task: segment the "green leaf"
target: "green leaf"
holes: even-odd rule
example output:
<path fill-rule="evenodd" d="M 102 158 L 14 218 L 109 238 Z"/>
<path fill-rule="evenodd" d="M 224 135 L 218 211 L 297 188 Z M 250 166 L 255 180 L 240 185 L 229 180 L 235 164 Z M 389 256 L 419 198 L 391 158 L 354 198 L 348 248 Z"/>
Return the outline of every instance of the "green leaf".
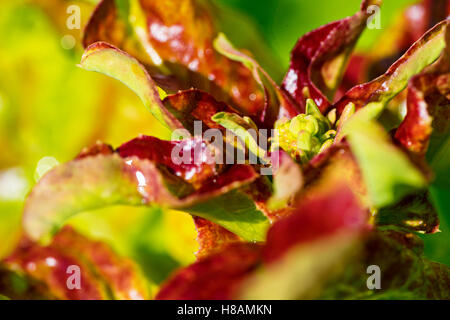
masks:
<path fill-rule="evenodd" d="M 427 182 L 424 176 L 413 164 L 404 153 L 390 142 L 387 135 L 381 126 L 372 121 L 367 121 L 364 117 L 359 114 L 355 114 L 344 126 L 343 130 L 347 137 L 352 151 L 356 157 L 364 178 L 372 204 L 378 208 L 394 203 L 407 193 L 414 189 L 419 189 L 425 187 Z"/>
<path fill-rule="evenodd" d="M 273 188 L 274 190 L 272 195 L 268 201 L 268 208 L 271 210 L 277 210 L 285 208 L 289 205 L 291 205 L 294 200 L 296 195 L 302 190 L 304 181 L 303 173 L 299 164 L 298 164 L 285 152 L 278 150 L 273 152 L 271 158 L 278 157 L 278 159 L 274 159 L 278 162 L 278 168 L 274 168 L 273 173 Z"/>
<path fill-rule="evenodd" d="M 46 243 L 52 234 L 59 229 L 66 220 L 76 213 L 110 205 L 121 204 L 140 205 L 143 200 L 143 196 L 136 187 L 137 179 L 131 170 L 126 171 L 127 166 L 123 159 L 118 156 L 97 156 L 69 162 L 56 167 L 44 176 L 33 189 L 26 201 L 24 212 L 24 229 L 32 239 L 42 239 Z M 142 170 L 149 170 L 155 172 L 156 170 L 150 162 L 144 161 Z"/>
<path fill-rule="evenodd" d="M 381 76 L 370 82 L 356 86 L 348 91 L 336 104 L 336 108 L 340 113 L 351 102 L 355 103 L 357 110 L 361 108 L 358 112 L 367 119 L 373 119 L 379 116 L 384 109 L 388 102 L 404 89 L 407 85 L 410 78 L 420 72 L 426 67 L 435 61 L 441 54 L 445 46 L 445 34 L 447 22 L 443 21 L 430 30 L 419 40 Z"/>
<path fill-rule="evenodd" d="M 233 191 L 198 204 L 181 209 L 191 214 L 207 219 L 220 225 L 226 229 L 238 235 L 242 238 L 248 241 L 256 241 L 261 242 L 265 240 L 266 232 L 270 225 L 269 221 L 255 205 L 254 201 L 249 198 L 248 196 L 237 190 Z"/>
<path fill-rule="evenodd" d="M 158 120 L 173 130 L 183 127 L 177 119 L 167 111 L 162 103 L 158 89 L 148 73 L 144 66 L 140 64 L 137 60 L 125 52 L 113 46 L 103 42 L 96 42 L 88 47 L 83 55 L 82 59 L 79 66 L 85 70 L 98 72 L 116 79 L 122 82 L 137 94 L 144 104 Z"/>
<path fill-rule="evenodd" d="M 249 117 L 242 117 L 234 113 L 226 112 L 218 112 L 210 119 L 229 130 L 235 135 L 242 140 L 245 145 L 249 150 L 253 154 L 260 159 L 263 163 L 267 163 L 269 159 L 266 159 L 266 151 L 259 147 L 258 142 L 258 130 L 256 126 L 253 122 Z"/>
<path fill-rule="evenodd" d="M 85 211 L 113 205 L 159 205 L 184 211 L 212 221 L 235 233 L 245 239 L 251 241 L 262 241 L 269 223 L 261 211 L 257 209 L 251 199 L 242 194 L 236 193 L 229 193 L 234 189 L 251 182 L 256 177 L 256 173 L 252 170 L 237 171 L 236 176 L 231 173 L 230 181 L 218 186 L 212 185 L 207 185 L 205 190 L 194 192 L 192 186 L 175 176 L 163 170 L 157 169 L 156 165 L 150 161 L 131 157 L 123 159 L 117 155 L 100 155 L 75 160 L 56 167 L 44 176 L 34 188 L 26 201 L 24 212 L 24 228 L 28 235 L 33 239 L 47 242 L 55 231 L 60 228 L 65 221 L 76 214 Z"/>

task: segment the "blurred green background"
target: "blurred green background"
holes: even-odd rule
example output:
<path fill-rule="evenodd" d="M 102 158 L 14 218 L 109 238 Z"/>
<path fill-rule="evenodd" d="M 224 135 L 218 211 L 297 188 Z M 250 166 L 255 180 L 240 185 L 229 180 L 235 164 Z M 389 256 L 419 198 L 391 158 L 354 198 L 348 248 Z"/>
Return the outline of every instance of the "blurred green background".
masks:
<path fill-rule="evenodd" d="M 81 26 L 87 21 L 96 1 L 33 0 L 0 0 L 0 238 L 0 258 L 10 252 L 20 235 L 20 220 L 23 201 L 27 193 L 43 173 L 57 163 L 71 160 L 83 147 L 91 145 L 100 140 L 111 144 L 115 147 L 141 133 L 164 138 L 168 138 L 168 132 L 156 122 L 132 93 L 118 82 L 101 75 L 84 71 L 76 67 L 83 51 L 79 41 L 82 30 L 69 30 L 66 25 L 68 7 L 74 3 L 81 8 Z M 87 235 L 107 241 L 120 253 L 136 259 L 152 282 L 159 283 L 174 268 L 192 262 L 197 249 L 195 228 L 190 217 L 180 212 L 163 212 L 157 208 L 114 207 L 84 213 L 72 219 L 71 223 Z M 360 0 L 213 0 L 224 11 L 223 28 L 230 39 L 240 46 L 250 40 L 256 57 L 266 67 L 275 79 L 280 81 L 288 65 L 290 50 L 302 34 L 326 23 L 353 14 L 359 7 Z M 442 233 L 425 237 L 427 255 L 433 259 L 450 265 L 449 245 L 450 241 L 450 211 L 449 190 L 433 189 L 433 196 L 440 211 Z M 381 13 L 382 30 L 367 30 L 358 45 L 358 51 L 370 50 L 386 28 L 405 6 L 415 2 L 411 0 L 386 0 Z M 68 49 L 63 36 L 72 35 L 76 40 L 75 48 Z"/>

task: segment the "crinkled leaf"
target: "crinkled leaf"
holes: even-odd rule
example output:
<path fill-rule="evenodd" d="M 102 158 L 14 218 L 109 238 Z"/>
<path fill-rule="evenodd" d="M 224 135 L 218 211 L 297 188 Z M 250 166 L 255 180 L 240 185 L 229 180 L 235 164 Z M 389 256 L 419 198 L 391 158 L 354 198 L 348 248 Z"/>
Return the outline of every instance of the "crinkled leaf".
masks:
<path fill-rule="evenodd" d="M 424 72 L 412 78 L 408 85 L 407 108 L 407 112 L 405 118 L 399 127 L 395 134 L 395 138 L 406 148 L 413 153 L 420 155 L 424 155 L 428 147 L 429 140 L 434 126 L 437 130 L 437 133 L 443 141 L 448 136 L 449 126 L 450 94 L 450 28 L 447 23 L 446 34 L 446 48 L 438 61 Z"/>
<path fill-rule="evenodd" d="M 128 19 L 120 16 L 113 0 L 103 0 L 98 7 L 105 7 L 103 15 L 99 9 L 95 12 L 86 29 L 84 45 L 91 45 L 93 41 L 106 41 L 128 52 L 143 62 L 150 61 L 158 69 L 154 77 L 158 83 L 164 87 L 164 82 L 173 82 L 171 78 L 175 77 L 177 81 L 176 90 L 194 87 L 211 93 L 218 99 L 227 103 L 248 115 L 256 115 L 264 108 L 263 95 L 252 75 L 244 66 L 221 55 L 213 49 L 213 40 L 217 35 L 213 19 L 210 14 L 209 4 L 199 1 L 188 0 L 159 2 L 144 0 L 137 1 L 131 5 L 129 10 L 120 10 L 122 15 L 128 15 Z M 129 32 L 127 28 L 127 21 L 135 37 L 141 46 L 137 48 L 129 45 L 120 34 Z M 146 53 L 151 59 L 139 57 Z"/>
<path fill-rule="evenodd" d="M 215 174 L 213 163 L 209 163 L 205 147 L 202 143 L 196 143 L 197 140 L 165 141 L 147 137 L 142 137 L 128 143 L 118 149 L 118 153 L 126 158 L 121 157 L 117 154 L 91 156 L 75 160 L 57 167 L 44 176 L 35 187 L 27 199 L 24 211 L 24 227 L 32 238 L 45 240 L 70 217 L 79 212 L 117 204 L 138 205 L 150 205 L 154 204 L 180 209 L 215 222 L 247 240 L 262 241 L 269 222 L 256 207 L 254 201 L 242 192 L 233 190 L 251 182 L 257 178 L 257 174 L 252 167 L 245 165 L 231 166 L 219 174 Z M 194 161 L 193 165 L 176 164 L 169 156 L 176 145 L 182 157 L 186 153 L 191 164 L 193 155 L 204 162 Z M 160 148 L 155 154 L 155 148 Z M 195 151 L 196 146 L 201 148 Z"/>
<path fill-rule="evenodd" d="M 140 160 L 136 158 L 130 158 L 128 163 L 118 155 L 100 155 L 76 160 L 58 166 L 45 175 L 33 189 L 26 201 L 24 212 L 24 227 L 29 236 L 35 239 L 48 236 L 61 226 L 63 222 L 75 213 L 108 205 L 123 204 L 139 205 L 148 201 L 154 201 L 162 203 L 169 202 L 175 199 L 164 185 L 163 178 L 153 163 L 147 160 Z"/>
<path fill-rule="evenodd" d="M 329 24 L 319 28 L 301 37 L 294 48 L 291 54 L 291 64 L 283 82 L 283 86 L 295 99 L 302 107 L 305 107 L 307 98 L 312 98 L 323 113 L 329 108 L 335 91 L 339 84 L 345 68 L 349 56 L 356 42 L 366 25 L 366 21 L 369 16 L 367 8 L 372 5 L 380 5 L 382 0 L 364 0 L 361 5 L 361 10 L 352 16 Z"/>
<path fill-rule="evenodd" d="M 450 72 L 445 73 L 427 73 L 416 76 L 411 81 L 408 87 L 407 112 L 405 118 L 395 133 L 395 139 L 410 152 L 421 157 L 425 156 L 430 163 L 435 173 L 436 179 L 436 185 L 449 186 L 450 182 L 446 173 L 450 171 L 450 156 L 449 152 L 450 136 Z"/>
<path fill-rule="evenodd" d="M 357 110 L 364 107 L 364 112 L 370 118 L 377 117 L 389 101 L 405 88 L 410 78 L 435 61 L 439 56 L 445 46 L 445 31 L 447 22 L 443 21 L 430 30 L 419 40 L 381 76 L 370 82 L 356 86 L 349 90 L 335 105 L 339 115 L 349 103 L 354 103 Z"/>
<path fill-rule="evenodd" d="M 9 270 L 16 273 L 18 277 L 22 277 L 23 289 L 16 291 L 16 298 L 34 291 L 34 295 L 39 294 L 43 297 L 54 299 L 141 299 L 148 298 L 148 290 L 143 279 L 132 262 L 117 256 L 106 244 L 87 239 L 70 228 L 66 227 L 60 231 L 48 246 L 42 246 L 25 239 L 21 246 L 9 257 L 2 264 Z M 74 266 L 78 267 L 80 274 L 80 289 L 72 290 L 67 283 L 75 285 L 75 281 L 70 279 L 71 275 L 78 270 L 68 268 Z M 14 277 L 11 273 L 3 276 Z"/>
<path fill-rule="evenodd" d="M 170 64 L 176 64 L 178 69 L 182 66 L 191 72 L 198 74 L 193 80 L 188 80 L 190 86 L 205 90 L 211 93 L 217 98 L 237 107 L 248 115 L 258 114 L 263 107 L 262 93 L 252 75 L 245 67 L 238 63 L 226 58 L 215 51 L 213 45 L 213 41 L 217 35 L 214 18 L 210 13 L 210 9 L 207 3 L 201 1 L 185 0 L 174 2 L 157 2 L 149 0 L 140 0 L 144 12 L 147 20 L 147 25 L 149 32 L 149 41 L 164 61 L 170 61 Z"/>
<path fill-rule="evenodd" d="M 437 91 L 436 83 L 430 79 L 423 79 L 424 77 L 419 75 L 414 77 L 410 82 L 408 86 L 407 101 L 407 112 L 403 121 L 400 125 L 395 134 L 395 138 L 406 148 L 412 152 L 418 154 L 424 154 L 428 146 L 429 138 L 432 131 L 432 118 L 428 111 L 428 106 L 424 100 L 426 92 L 422 89 L 417 88 L 416 84 L 419 81 L 428 86 L 429 90 Z M 420 81 L 418 77 L 422 78 Z"/>
<path fill-rule="evenodd" d="M 425 156 L 435 171 L 436 175 L 436 184 L 444 186 L 450 184 L 447 173 L 450 169 L 450 157 L 448 153 L 448 147 L 450 139 L 450 78 L 450 29 L 447 24 L 446 33 L 446 49 L 438 61 L 427 69 L 422 73 L 414 77 L 410 82 L 408 87 L 407 106 L 407 113 L 403 121 L 395 133 L 396 140 L 411 152 L 421 157 Z"/>
<path fill-rule="evenodd" d="M 383 74 L 390 65 L 391 65 L 431 28 L 438 23 L 446 19 L 450 14 L 450 6 L 447 5 L 446 1 L 423 0 L 409 6 L 388 25 L 383 27 L 380 35 L 376 37 L 376 41 L 372 42 L 363 52 L 358 52 L 352 55 L 341 85 L 339 90 L 342 95 L 351 88 L 359 84 L 367 82 Z M 398 3 L 398 9 L 403 9 L 404 4 Z M 371 34 L 375 31 L 371 29 Z M 392 5 L 390 2 L 386 5 Z"/>
<path fill-rule="evenodd" d="M 160 58 L 148 41 L 148 32 L 146 29 L 146 22 L 139 1 L 119 0 L 102 0 L 94 10 L 85 28 L 82 41 L 85 48 L 97 42 L 104 42 L 109 43 L 124 50 L 132 55 L 147 66 L 151 67 L 151 71 L 157 71 L 159 76 L 163 76 L 164 67 Z"/>
<path fill-rule="evenodd" d="M 157 88 L 147 71 L 137 60 L 126 53 L 118 49 L 113 46 L 103 42 L 96 42 L 87 48 L 80 63 L 80 67 L 87 70 L 102 73 L 118 80 L 122 82 L 126 85 L 138 95 L 144 104 L 158 120 L 172 129 L 183 128 L 178 120 L 174 118 L 172 114 L 166 110 L 160 99 Z"/>

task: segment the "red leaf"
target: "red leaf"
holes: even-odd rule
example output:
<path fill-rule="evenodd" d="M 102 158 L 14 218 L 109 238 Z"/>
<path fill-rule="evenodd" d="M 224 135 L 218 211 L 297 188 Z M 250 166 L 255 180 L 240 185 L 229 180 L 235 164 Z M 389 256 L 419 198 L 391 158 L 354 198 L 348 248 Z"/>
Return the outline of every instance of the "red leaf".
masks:
<path fill-rule="evenodd" d="M 208 220 L 198 217 L 194 217 L 194 220 L 198 235 L 197 236 L 197 240 L 199 244 L 199 249 L 196 254 L 197 258 L 202 258 L 210 255 L 213 253 L 220 251 L 231 243 L 238 242 L 242 241 L 238 236 L 234 234 L 222 227 Z"/>
<path fill-rule="evenodd" d="M 326 112 L 330 106 L 330 101 L 340 81 L 346 61 L 359 36 L 364 29 L 368 15 L 366 9 L 371 5 L 380 5 L 382 1 L 368 0 L 362 2 L 360 11 L 350 17 L 331 23 L 306 34 L 298 41 L 291 54 L 291 64 L 283 82 L 283 86 L 295 99 L 304 109 L 307 98 L 312 98 L 322 112 Z"/>
<path fill-rule="evenodd" d="M 50 245 L 44 247 L 25 239 L 16 251 L 4 261 L 4 265 L 10 269 L 25 275 L 31 281 L 36 281 L 45 285 L 39 287 L 42 295 L 51 298 L 76 300 L 103 299 L 141 299 L 148 298 L 145 286 L 131 261 L 118 257 L 108 246 L 103 243 L 89 240 L 68 227 L 64 227 L 52 241 Z M 67 271 L 70 266 L 78 267 L 80 272 L 80 288 L 76 289 L 69 287 L 71 273 Z"/>
<path fill-rule="evenodd" d="M 440 59 L 426 71 L 412 78 L 408 85 L 407 104 L 407 113 L 403 121 L 395 133 L 395 139 L 401 143 L 405 148 L 417 155 L 424 156 L 428 148 L 429 140 L 434 127 L 440 135 L 449 129 L 450 108 L 450 25 L 447 23 L 446 38 L 447 47 Z"/>
<path fill-rule="evenodd" d="M 189 89 L 167 96 L 163 101 L 164 106 L 175 115 L 175 116 L 191 134 L 194 134 L 194 121 L 198 120 L 207 126 L 203 130 L 210 128 L 220 128 L 222 127 L 210 119 L 215 114 L 222 111 L 227 112 L 237 113 L 237 111 L 231 108 L 225 103 L 217 101 L 214 97 L 207 93 L 196 89 Z"/>
<path fill-rule="evenodd" d="M 260 259 L 261 245 L 245 243 L 237 243 L 226 246 L 220 253 L 214 254 L 193 264 L 186 268 L 180 270 L 173 275 L 170 280 L 163 285 L 156 298 L 162 300 L 215 300 L 232 299 L 242 280 L 257 267 Z"/>
<path fill-rule="evenodd" d="M 447 22 L 442 22 L 427 32 L 421 39 L 414 43 L 406 53 L 400 58 L 381 76 L 371 81 L 354 87 L 347 91 L 345 95 L 334 105 L 339 115 L 343 112 L 344 108 L 350 103 L 354 103 L 357 110 L 371 102 L 386 101 L 392 98 L 402 90 L 407 83 L 408 77 L 419 71 L 427 66 L 427 61 L 433 57 L 427 57 L 428 53 L 427 50 L 431 51 L 436 44 L 434 42 L 439 40 L 446 27 Z M 407 68 L 412 68 L 411 72 Z"/>
<path fill-rule="evenodd" d="M 95 11 L 86 28 L 83 42 L 85 47 L 97 41 L 104 41 L 130 53 L 147 66 L 152 77 L 163 88 L 172 92 L 194 87 L 209 92 L 217 99 L 225 102 L 249 116 L 256 115 L 264 108 L 263 93 L 254 79 L 252 74 L 246 67 L 219 54 L 213 47 L 213 41 L 217 35 L 214 23 L 209 11 L 209 7 L 203 2 L 190 0 L 168 1 L 157 1 L 139 0 L 147 26 L 145 39 L 141 36 L 129 35 L 128 17 L 120 17 L 113 0 L 103 0 Z M 162 64 L 158 66 L 149 57 L 149 52 L 153 52 L 162 60 Z M 173 78 L 177 79 L 175 86 Z"/>
<path fill-rule="evenodd" d="M 264 260 L 267 262 L 273 262 L 282 256 L 291 248 L 300 244 L 305 244 L 341 232 L 346 233 L 359 232 L 367 226 L 367 211 L 363 208 L 351 189 L 344 183 L 338 183 L 325 190 L 317 190 L 307 193 L 299 203 L 294 213 L 286 218 L 279 221 L 270 229 L 267 238 L 267 244 L 264 250 Z"/>
<path fill-rule="evenodd" d="M 189 139 L 178 141 L 168 141 L 149 136 L 140 136 L 120 146 L 117 150 L 120 156 L 124 158 L 136 156 L 141 159 L 147 159 L 158 164 L 162 164 L 171 169 L 172 173 L 182 178 L 186 181 L 193 183 L 198 183 L 216 174 L 216 165 L 211 151 L 204 141 L 200 139 Z M 180 163 L 174 162 L 174 154 L 181 159 L 186 159 L 187 161 Z"/>

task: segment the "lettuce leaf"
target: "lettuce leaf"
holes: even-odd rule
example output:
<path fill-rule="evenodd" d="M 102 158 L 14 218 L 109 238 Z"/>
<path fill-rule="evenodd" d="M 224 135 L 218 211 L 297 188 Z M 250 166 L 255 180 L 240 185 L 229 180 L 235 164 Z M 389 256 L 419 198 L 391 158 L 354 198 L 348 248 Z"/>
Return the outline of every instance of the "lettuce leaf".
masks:
<path fill-rule="evenodd" d="M 193 165 L 176 164 L 168 156 L 176 146 L 183 155 L 190 157 L 194 154 L 197 146 L 204 147 L 200 140 L 165 141 L 148 137 L 142 137 L 120 147 L 116 153 L 106 155 L 102 154 L 80 158 L 56 167 L 44 176 L 33 189 L 26 202 L 24 210 L 24 227 L 30 237 L 45 241 L 70 217 L 79 212 L 117 204 L 138 205 L 150 205 L 157 204 L 165 207 L 176 208 L 207 219 L 219 224 L 247 240 L 262 241 L 269 222 L 256 207 L 253 200 L 242 192 L 235 190 L 255 180 L 258 176 L 252 167 L 245 165 L 234 165 L 217 174 L 208 162 L 208 150 L 201 148 Z"/>

